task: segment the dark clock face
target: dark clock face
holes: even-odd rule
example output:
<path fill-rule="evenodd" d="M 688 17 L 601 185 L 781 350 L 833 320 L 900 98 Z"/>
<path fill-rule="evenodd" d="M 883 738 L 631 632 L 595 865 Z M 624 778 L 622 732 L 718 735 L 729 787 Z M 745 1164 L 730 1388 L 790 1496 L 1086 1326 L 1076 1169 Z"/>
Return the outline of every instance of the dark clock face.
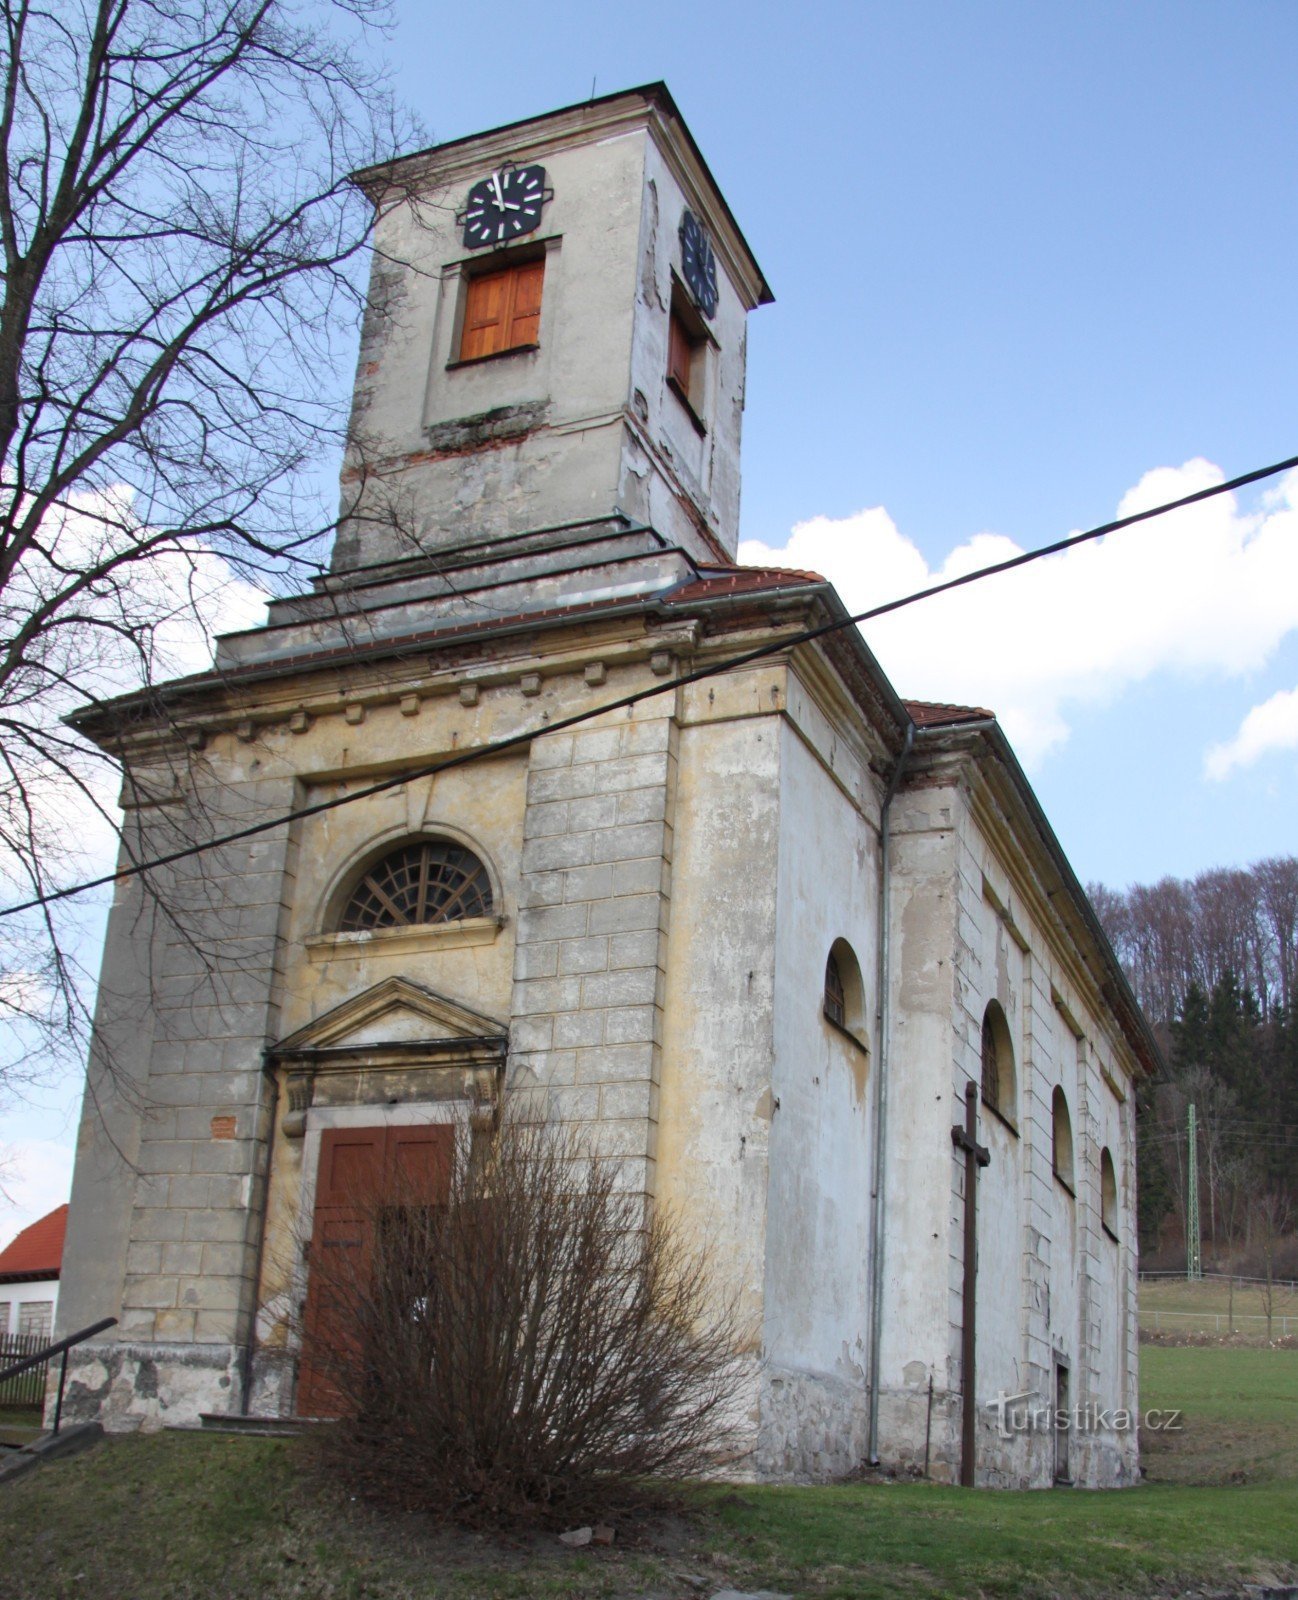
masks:
<path fill-rule="evenodd" d="M 505 167 L 473 185 L 458 219 L 463 222 L 463 242 L 467 248 L 505 245 L 539 227 L 544 201 L 551 196 L 546 188 L 544 167 L 535 166 Z"/>
<path fill-rule="evenodd" d="M 683 216 L 680 229 L 683 277 L 700 310 L 710 319 L 715 313 L 718 301 L 717 271 L 714 253 L 704 229 L 692 212 L 686 210 Z"/>

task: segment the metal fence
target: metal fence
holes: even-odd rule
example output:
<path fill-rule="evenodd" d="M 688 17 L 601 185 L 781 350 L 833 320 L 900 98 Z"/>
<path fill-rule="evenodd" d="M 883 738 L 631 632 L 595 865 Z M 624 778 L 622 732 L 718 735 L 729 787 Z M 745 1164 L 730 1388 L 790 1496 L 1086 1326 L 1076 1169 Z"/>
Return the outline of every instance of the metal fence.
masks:
<path fill-rule="evenodd" d="M 30 1368 L 0 1382 L 0 1408 L 8 1409 L 21 1408 L 26 1409 L 44 1407 L 48 1367 L 46 1362 Z M 40 1353 L 48 1343 L 48 1335 L 0 1334 L 0 1368 Z"/>
<path fill-rule="evenodd" d="M 1164 1283 L 1189 1283 L 1196 1282 L 1229 1285 L 1232 1280 L 1237 1288 L 1252 1286 L 1261 1288 L 1266 1286 L 1268 1280 L 1263 1277 L 1205 1270 L 1198 1279 L 1189 1279 L 1184 1269 L 1173 1271 L 1140 1271 L 1138 1275 L 1140 1282 L 1153 1284 Z M 1271 1280 L 1271 1285 L 1275 1293 L 1298 1293 L 1298 1281 L 1276 1277 Z"/>
<path fill-rule="evenodd" d="M 1139 1324 L 1142 1328 L 1170 1332 L 1211 1332 L 1216 1334 L 1243 1333 L 1286 1339 L 1291 1334 L 1298 1335 L 1298 1314 L 1276 1313 L 1269 1319 L 1263 1314 L 1198 1311 L 1175 1311 L 1150 1308 L 1139 1312 Z"/>

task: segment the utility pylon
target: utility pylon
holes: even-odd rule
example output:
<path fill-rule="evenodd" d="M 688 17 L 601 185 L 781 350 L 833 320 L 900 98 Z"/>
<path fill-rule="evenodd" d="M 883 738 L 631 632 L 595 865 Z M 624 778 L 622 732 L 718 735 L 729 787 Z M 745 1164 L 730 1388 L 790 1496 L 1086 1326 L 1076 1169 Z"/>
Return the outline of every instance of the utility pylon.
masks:
<path fill-rule="evenodd" d="M 1196 1110 L 1194 1103 L 1190 1103 L 1188 1109 L 1187 1137 L 1188 1141 L 1188 1189 L 1186 1207 L 1186 1265 L 1187 1279 L 1198 1280 L 1202 1278 L 1200 1218 L 1198 1178 Z"/>

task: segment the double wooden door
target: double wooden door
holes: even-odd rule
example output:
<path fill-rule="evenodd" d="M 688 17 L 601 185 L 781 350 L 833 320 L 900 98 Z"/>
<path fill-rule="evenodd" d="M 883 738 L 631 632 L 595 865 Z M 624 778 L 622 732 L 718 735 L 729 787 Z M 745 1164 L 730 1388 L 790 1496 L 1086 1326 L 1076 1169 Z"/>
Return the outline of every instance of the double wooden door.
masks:
<path fill-rule="evenodd" d="M 296 1404 L 298 1416 L 331 1417 L 342 1414 L 348 1403 L 336 1380 L 357 1344 L 356 1308 L 370 1282 L 374 1231 L 386 1208 L 444 1203 L 450 1187 L 454 1130 L 444 1123 L 327 1130 L 322 1135 L 308 1263 L 308 1286 Z"/>

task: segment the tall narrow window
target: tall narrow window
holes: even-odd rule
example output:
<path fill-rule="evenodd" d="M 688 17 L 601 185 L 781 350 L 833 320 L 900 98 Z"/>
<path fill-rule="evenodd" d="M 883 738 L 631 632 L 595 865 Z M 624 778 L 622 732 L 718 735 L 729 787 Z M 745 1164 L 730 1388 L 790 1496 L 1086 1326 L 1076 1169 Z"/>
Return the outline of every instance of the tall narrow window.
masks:
<path fill-rule="evenodd" d="M 991 1000 L 985 1009 L 981 1037 L 981 1097 L 984 1104 L 1013 1128 L 1015 1120 L 1016 1080 L 1012 1039 L 1005 1013 L 997 1001 Z"/>
<path fill-rule="evenodd" d="M 1104 1230 L 1114 1239 L 1118 1240 L 1118 1197 L 1115 1167 L 1110 1150 L 1105 1146 L 1101 1152 L 1100 1168 L 1101 1180 L 1101 1219 Z"/>
<path fill-rule="evenodd" d="M 531 260 L 471 277 L 467 285 L 459 359 L 465 361 L 514 350 L 535 347 L 538 342 L 544 271 L 544 258 Z"/>
<path fill-rule="evenodd" d="M 1052 1113 L 1052 1162 L 1054 1174 L 1070 1193 L 1074 1193 L 1074 1175 L 1073 1138 L 1070 1115 L 1065 1094 L 1062 1087 L 1056 1086 L 1053 1092 Z"/>
<path fill-rule="evenodd" d="M 826 960 L 823 985 L 822 1014 L 827 1021 L 850 1036 L 867 1054 L 869 1049 L 863 984 L 859 964 L 852 946 L 843 938 L 834 941 Z"/>
<path fill-rule="evenodd" d="M 841 970 L 835 954 L 832 951 L 827 960 L 825 972 L 823 1010 L 826 1018 L 841 1027 L 846 1026 L 846 1007 L 844 986 Z"/>
<path fill-rule="evenodd" d="M 996 1039 L 989 1008 L 984 1017 L 982 1028 L 981 1059 L 981 1086 L 983 1103 L 994 1110 L 999 1110 L 1000 1100 L 999 1071 Z"/>

